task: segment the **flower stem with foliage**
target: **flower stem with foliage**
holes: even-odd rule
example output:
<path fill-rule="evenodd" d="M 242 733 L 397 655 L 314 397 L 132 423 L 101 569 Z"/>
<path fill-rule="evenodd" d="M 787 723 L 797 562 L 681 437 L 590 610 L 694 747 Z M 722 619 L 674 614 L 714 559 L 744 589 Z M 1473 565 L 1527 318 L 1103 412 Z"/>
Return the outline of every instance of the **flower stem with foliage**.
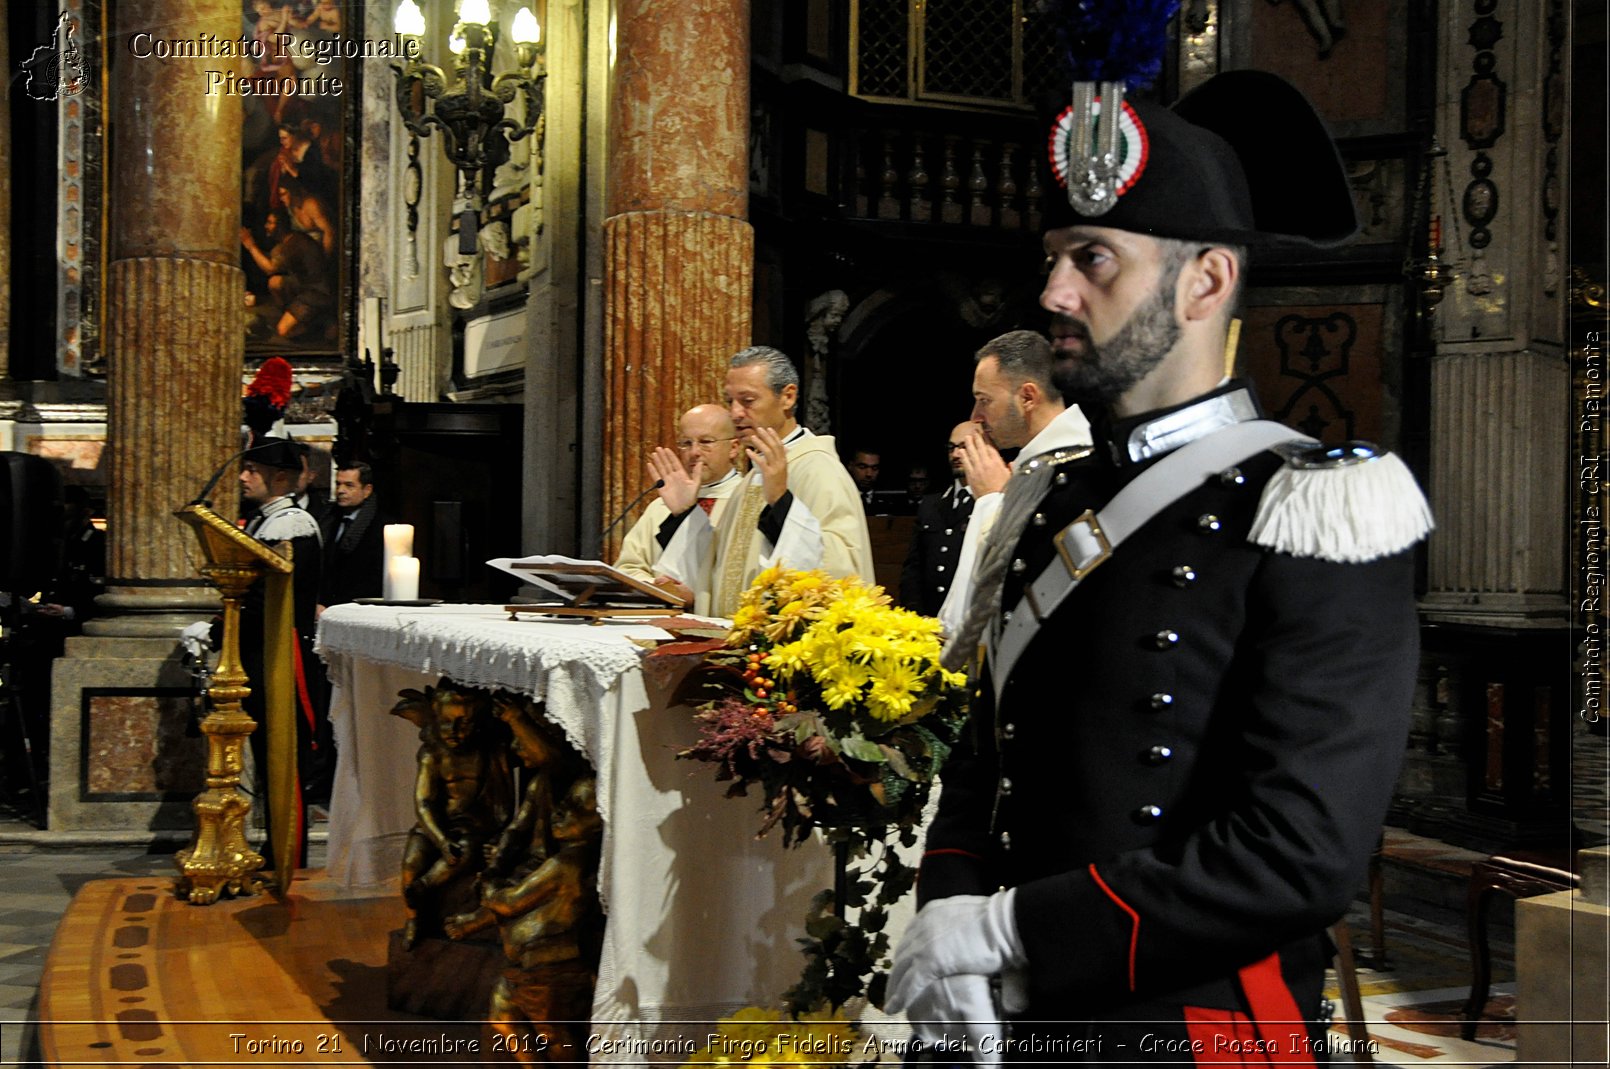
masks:
<path fill-rule="evenodd" d="M 941 668 L 938 621 L 892 605 L 881 588 L 823 574 L 770 568 L 760 574 L 742 598 L 724 648 L 707 656 L 707 700 L 698 713 L 700 740 L 678 756 L 714 762 L 732 797 L 760 788 L 762 819 L 759 835 L 781 824 L 785 846 L 797 845 L 821 830 L 844 874 L 841 900 L 831 889 L 815 896 L 802 941 L 806 964 L 800 981 L 784 995 L 787 1010 L 797 1016 L 824 1004 L 835 1009 L 861 994 L 880 1006 L 890 940 L 884 930 L 889 908 L 911 889 L 916 874 L 900 860 L 889 839 L 911 846 L 931 785 L 966 719 L 965 676 Z"/>

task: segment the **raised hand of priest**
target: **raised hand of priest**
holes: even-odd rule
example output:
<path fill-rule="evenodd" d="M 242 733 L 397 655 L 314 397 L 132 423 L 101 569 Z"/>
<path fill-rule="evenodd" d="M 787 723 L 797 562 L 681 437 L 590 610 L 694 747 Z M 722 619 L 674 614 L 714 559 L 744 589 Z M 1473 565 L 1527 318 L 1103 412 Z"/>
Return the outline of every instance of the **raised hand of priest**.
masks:
<path fill-rule="evenodd" d="M 768 505 L 775 505 L 787 491 L 787 454 L 781 438 L 773 429 L 757 427 L 746 449 L 751 465 L 762 473 L 764 495 Z"/>
<path fill-rule="evenodd" d="M 649 473 L 662 484 L 659 489 L 659 496 L 671 513 L 680 515 L 696 505 L 703 469 L 702 459 L 695 462 L 694 469 L 691 473 L 684 467 L 681 459 L 675 451 L 664 447 L 656 447 L 648 460 Z"/>

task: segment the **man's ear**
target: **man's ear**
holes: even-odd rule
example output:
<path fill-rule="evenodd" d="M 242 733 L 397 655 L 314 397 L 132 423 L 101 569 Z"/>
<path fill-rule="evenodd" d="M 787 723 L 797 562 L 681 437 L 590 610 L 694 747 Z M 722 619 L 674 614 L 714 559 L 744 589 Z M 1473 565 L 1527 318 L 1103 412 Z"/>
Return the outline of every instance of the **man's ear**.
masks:
<path fill-rule="evenodd" d="M 1180 291 L 1180 316 L 1187 321 L 1212 319 L 1226 310 L 1236 291 L 1240 273 L 1240 265 L 1235 255 L 1227 248 L 1215 246 L 1204 250 L 1182 268 Z"/>
<path fill-rule="evenodd" d="M 1044 400 L 1045 394 L 1036 383 L 1031 380 L 1026 380 L 1017 387 L 1016 394 L 1021 408 L 1026 412 L 1031 410 Z"/>
<path fill-rule="evenodd" d="M 778 394 L 788 415 L 793 416 L 796 407 L 798 391 L 798 385 L 791 383 L 784 386 Z"/>

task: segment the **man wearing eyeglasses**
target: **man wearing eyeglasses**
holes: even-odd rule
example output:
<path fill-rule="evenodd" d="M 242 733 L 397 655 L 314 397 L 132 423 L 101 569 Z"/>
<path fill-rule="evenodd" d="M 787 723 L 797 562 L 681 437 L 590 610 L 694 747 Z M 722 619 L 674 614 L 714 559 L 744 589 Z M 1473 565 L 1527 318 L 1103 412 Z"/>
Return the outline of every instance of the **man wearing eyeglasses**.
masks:
<path fill-rule="evenodd" d="M 867 524 L 854 484 L 838 456 L 832 436 L 817 436 L 796 421 L 799 374 L 786 354 L 767 346 L 751 346 L 731 356 L 723 392 L 749 462 L 750 472 L 718 526 L 693 505 L 698 474 L 688 472 L 679 457 L 662 446 L 649 459 L 649 472 L 664 483 L 659 492 L 672 513 L 659 532 L 665 551 L 657 566 L 660 583 L 690 601 L 698 613 L 731 617 L 743 593 L 763 567 L 821 569 L 835 577 L 854 575 L 869 578 L 875 573 Z"/>
<path fill-rule="evenodd" d="M 706 510 L 712 525 L 719 523 L 722 510 L 741 480 L 734 467 L 739 446 L 735 426 L 723 406 L 703 403 L 690 409 L 680 419 L 676 451 L 686 469 L 701 476 L 696 504 Z M 627 534 L 615 566 L 635 578 L 651 583 L 655 577 L 654 567 L 663 550 L 656 536 L 670 512 L 664 501 L 656 496 Z"/>
<path fill-rule="evenodd" d="M 957 563 L 975 500 L 968 485 L 962 461 L 967 439 L 981 434 L 981 424 L 969 420 L 956 425 L 950 433 L 946 449 L 952 481 L 944 490 L 920 497 L 916 509 L 916 528 L 901 575 L 900 599 L 903 606 L 930 616 L 937 614 L 955 577 Z"/>

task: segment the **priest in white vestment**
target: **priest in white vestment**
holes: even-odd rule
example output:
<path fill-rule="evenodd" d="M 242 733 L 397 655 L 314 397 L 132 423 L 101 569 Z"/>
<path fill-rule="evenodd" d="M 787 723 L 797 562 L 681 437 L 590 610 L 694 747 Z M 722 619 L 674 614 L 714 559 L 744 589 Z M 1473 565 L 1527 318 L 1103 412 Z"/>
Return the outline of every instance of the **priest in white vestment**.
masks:
<path fill-rule="evenodd" d="M 697 504 L 705 510 L 712 524 L 719 524 L 721 514 L 743 479 L 734 466 L 740 447 L 732 420 L 722 405 L 701 403 L 685 412 L 678 423 L 679 437 L 675 448 L 686 469 L 691 471 L 702 463 L 701 482 L 698 489 Z M 663 552 L 657 534 L 670 513 L 663 500 L 657 497 L 647 507 L 625 537 L 615 568 L 647 583 L 655 578 L 655 566 Z"/>
<path fill-rule="evenodd" d="M 838 457 L 833 437 L 816 435 L 796 422 L 799 374 L 785 354 L 770 347 L 756 345 L 731 357 L 723 395 L 752 470 L 716 522 L 696 506 L 703 462 L 690 471 L 675 452 L 660 446 L 649 460 L 650 473 L 663 482 L 659 495 L 670 513 L 658 531 L 664 550 L 655 568 L 667 584 L 692 599 L 695 613 L 731 617 L 742 593 L 761 570 L 774 565 L 795 569 L 822 569 L 835 578 L 856 574 L 870 583 L 875 579 L 869 532 L 855 485 Z"/>

